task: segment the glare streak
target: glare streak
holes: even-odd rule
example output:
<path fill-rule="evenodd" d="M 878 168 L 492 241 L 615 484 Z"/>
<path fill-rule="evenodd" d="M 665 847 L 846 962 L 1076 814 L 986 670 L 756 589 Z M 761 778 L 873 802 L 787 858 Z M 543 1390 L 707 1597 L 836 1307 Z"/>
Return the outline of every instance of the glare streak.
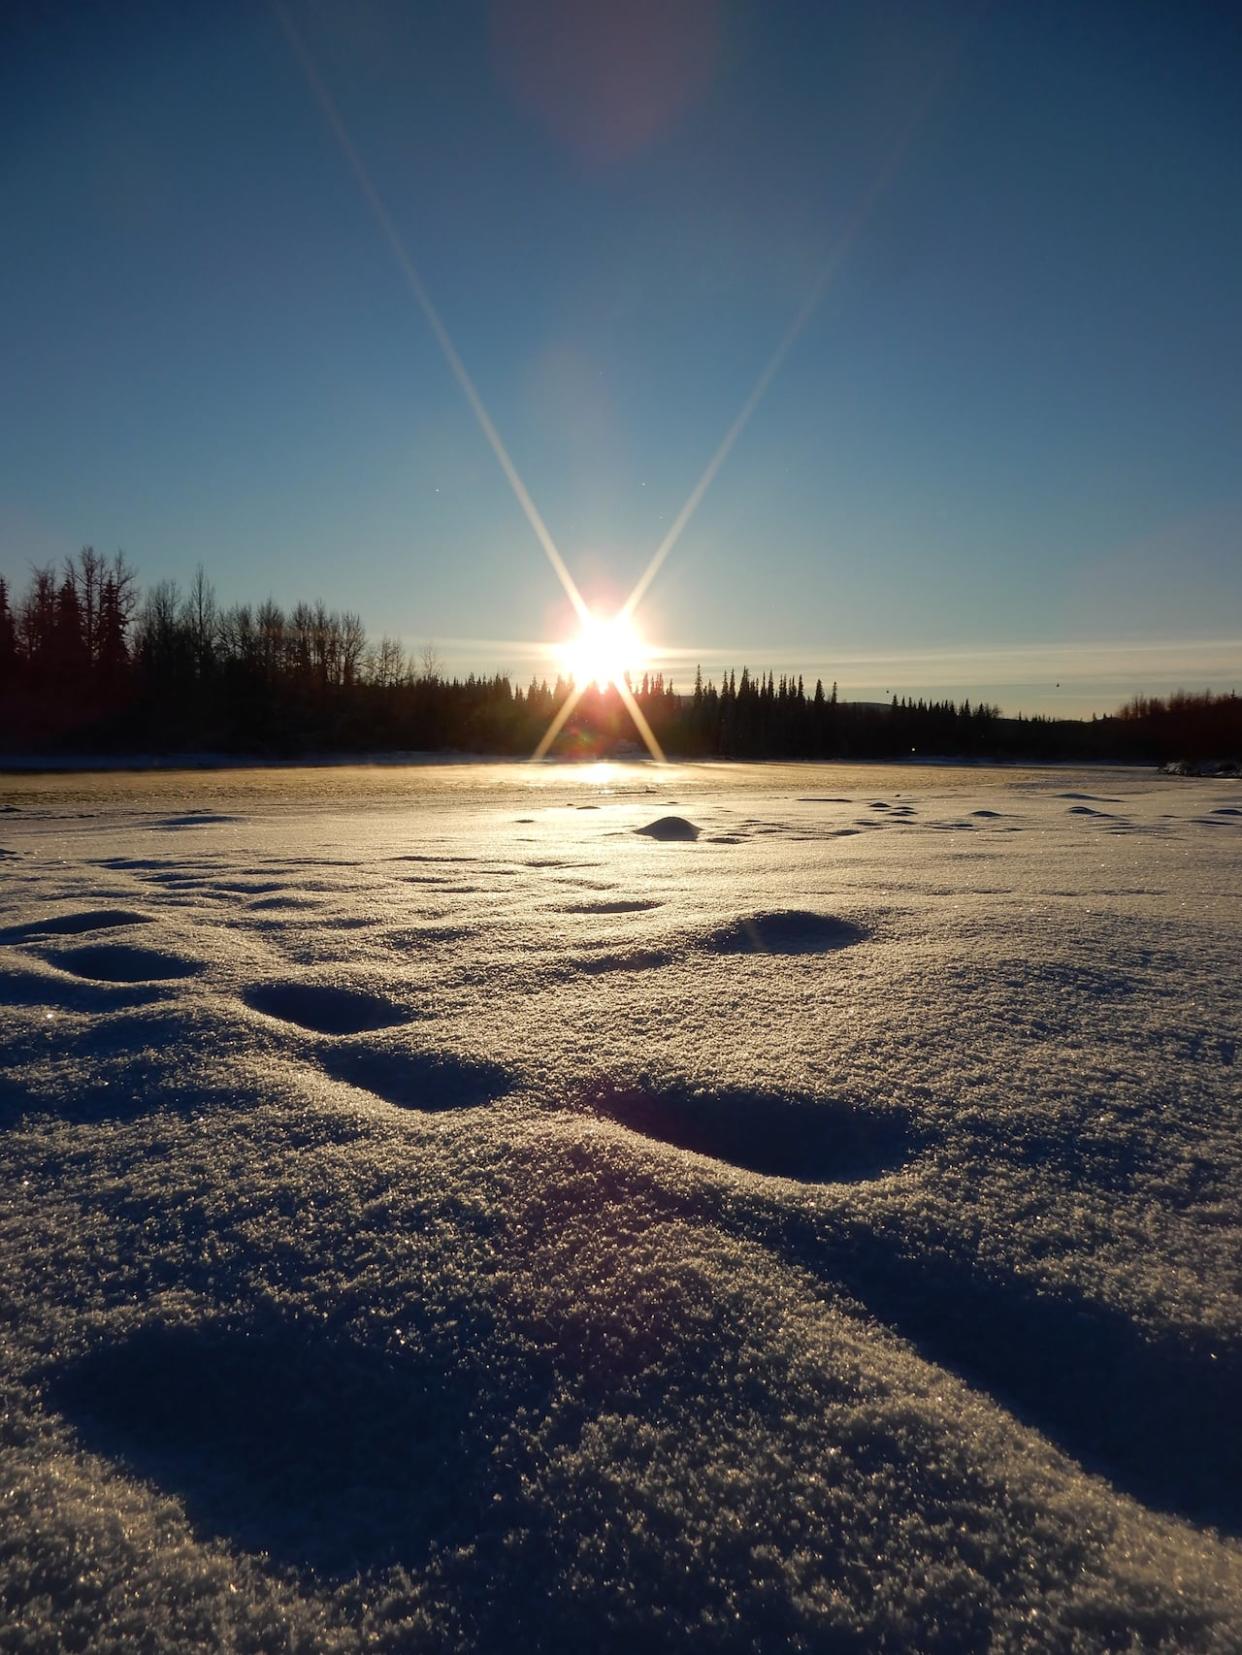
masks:
<path fill-rule="evenodd" d="M 386 204 L 352 140 L 340 114 L 282 0 L 270 2 L 294 54 L 416 302 L 520 506 L 584 628 L 591 624 L 592 615 L 513 461 L 405 245 Z M 925 97 L 916 104 L 794 318 L 783 335 L 616 618 L 628 622 L 654 581 L 812 316 L 861 227 L 890 183 L 945 76 L 931 82 Z M 663 763 L 661 747 L 627 684 L 618 675 L 615 686 L 652 756 Z M 581 699 L 585 688 L 574 685 L 532 757 L 539 759 L 546 755 Z"/>
<path fill-rule="evenodd" d="M 614 683 L 622 700 L 653 759 L 658 763 L 662 764 L 666 762 L 664 753 L 650 725 L 640 707 L 629 685 L 624 678 L 617 678 Z"/>
<path fill-rule="evenodd" d="M 473 382 L 377 188 L 351 138 L 341 116 L 289 14 L 280 0 L 272 0 L 273 8 L 310 87 L 403 274 L 409 288 L 521 508 L 580 619 L 585 619 L 589 611 Z"/>
<path fill-rule="evenodd" d="M 757 663 L 760 669 L 815 671 L 822 669 L 883 670 L 905 669 L 921 679 L 927 677 L 928 669 L 978 667 L 1027 671 L 1036 676 L 1072 672 L 1077 675 L 1182 671 L 1192 677 L 1204 672 L 1237 673 L 1242 666 L 1242 638 L 1146 642 L 1110 640 L 980 647 L 968 644 L 932 650 L 864 650 L 835 647 L 832 642 L 775 648 L 768 644 L 717 646 L 648 646 L 648 660 L 655 666 L 679 667 L 694 662 L 715 667 Z"/>
<path fill-rule="evenodd" d="M 532 755 L 532 761 L 542 760 L 547 754 L 585 693 L 588 684 L 579 685 L 575 683 L 571 688 L 564 702 Z"/>
<path fill-rule="evenodd" d="M 820 300 L 837 261 L 835 257 L 821 274 L 810 294 L 768 361 L 707 465 L 632 591 L 621 611 L 627 618 L 632 615 L 675 546 L 737 440 L 745 428 Z"/>
<path fill-rule="evenodd" d="M 820 302 L 858 234 L 891 183 L 907 153 L 911 142 L 960 58 L 961 44 L 938 76 L 932 77 L 922 98 L 915 103 L 811 287 L 810 292 L 761 371 L 739 411 L 633 589 L 621 613 L 631 616 L 677 543 L 736 442 L 753 415 Z"/>

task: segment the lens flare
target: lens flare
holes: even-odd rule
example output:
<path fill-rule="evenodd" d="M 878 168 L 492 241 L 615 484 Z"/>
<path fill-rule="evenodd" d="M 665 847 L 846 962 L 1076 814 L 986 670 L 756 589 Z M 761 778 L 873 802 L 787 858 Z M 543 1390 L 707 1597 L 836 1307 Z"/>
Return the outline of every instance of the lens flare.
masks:
<path fill-rule="evenodd" d="M 562 666 L 573 679 L 576 687 L 584 689 L 593 683 L 603 690 L 611 686 L 620 687 L 642 673 L 646 662 L 645 646 L 630 616 L 623 612 L 606 618 L 587 611 L 577 637 L 560 646 L 558 652 Z"/>
<path fill-rule="evenodd" d="M 557 651 L 574 683 L 532 757 L 543 759 L 592 683 L 603 689 L 613 686 L 654 759 L 663 763 L 663 752 L 631 689 L 631 680 L 646 667 L 646 656 L 632 617 L 813 314 L 861 226 L 891 183 L 928 111 L 961 58 L 965 40 L 932 78 L 923 96 L 912 101 L 908 118 L 900 127 L 878 171 L 821 270 L 804 303 L 776 347 L 688 497 L 620 611 L 607 619 L 591 613 L 512 459 L 408 251 L 397 224 L 380 193 L 283 0 L 269 0 L 294 55 L 415 300 L 525 516 L 582 623 L 579 637 Z M 571 23 L 578 19 L 571 7 L 567 15 Z"/>

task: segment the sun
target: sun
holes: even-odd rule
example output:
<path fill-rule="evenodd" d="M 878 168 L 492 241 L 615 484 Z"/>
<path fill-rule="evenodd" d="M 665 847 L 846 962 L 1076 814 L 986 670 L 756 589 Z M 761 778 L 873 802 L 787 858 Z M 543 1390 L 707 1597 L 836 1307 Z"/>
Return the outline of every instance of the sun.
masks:
<path fill-rule="evenodd" d="M 646 651 L 642 640 L 630 617 L 623 611 L 610 617 L 602 617 L 588 612 L 577 637 L 559 646 L 557 654 L 578 687 L 584 688 L 593 682 L 601 689 L 630 680 L 641 674 L 646 663 Z"/>

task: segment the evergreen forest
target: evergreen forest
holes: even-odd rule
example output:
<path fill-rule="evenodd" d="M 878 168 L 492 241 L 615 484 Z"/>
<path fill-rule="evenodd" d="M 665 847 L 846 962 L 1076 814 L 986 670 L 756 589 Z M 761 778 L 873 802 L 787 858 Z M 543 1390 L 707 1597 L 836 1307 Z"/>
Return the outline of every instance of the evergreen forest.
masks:
<path fill-rule="evenodd" d="M 534 751 L 573 688 L 567 678 L 516 685 L 507 675 L 447 677 L 430 649 L 416 660 L 392 637 L 370 640 L 358 615 L 307 602 L 221 605 L 201 567 L 186 590 L 166 579 L 143 589 L 123 553 L 107 558 L 88 546 L 62 567 L 34 568 L 25 592 L 14 594 L 0 577 L 0 751 L 12 754 L 215 754 L 265 758 L 419 750 L 525 757 Z M 633 695 L 665 753 L 681 757 L 757 759 L 849 759 L 917 757 L 1229 764 L 1242 755 L 1242 701 L 1236 693 L 1184 692 L 1165 698 L 1137 696 L 1111 716 L 1086 720 L 1003 714 L 987 702 L 895 698 L 889 703 L 850 702 L 831 685 L 742 668 L 680 689 L 658 672 L 632 684 Z M 592 687 L 582 696 L 551 751 L 557 757 L 633 756 L 641 739 L 617 690 Z"/>

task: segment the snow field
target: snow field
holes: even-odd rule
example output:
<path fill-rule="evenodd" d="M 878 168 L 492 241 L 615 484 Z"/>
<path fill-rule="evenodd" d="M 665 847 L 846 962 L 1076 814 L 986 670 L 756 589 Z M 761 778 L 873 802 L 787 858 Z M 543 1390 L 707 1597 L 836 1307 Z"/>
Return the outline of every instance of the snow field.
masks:
<path fill-rule="evenodd" d="M 832 767 L 480 768 L 21 779 L 0 825 L 0 1075 L 3 1487 L 0 1648 L 535 1649 L 1235 1649 L 1242 1624 L 1238 1090 L 1239 796 L 1225 785 L 1142 774 Z"/>

